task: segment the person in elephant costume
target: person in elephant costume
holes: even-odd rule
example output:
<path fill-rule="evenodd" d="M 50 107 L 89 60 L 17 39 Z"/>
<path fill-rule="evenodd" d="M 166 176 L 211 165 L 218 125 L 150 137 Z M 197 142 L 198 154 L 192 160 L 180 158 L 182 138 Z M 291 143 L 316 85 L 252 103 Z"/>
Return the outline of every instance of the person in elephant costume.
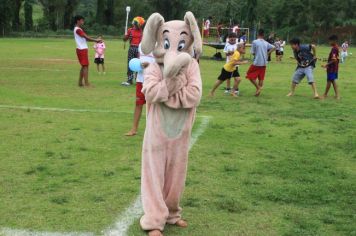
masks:
<path fill-rule="evenodd" d="M 191 12 L 187 12 L 183 21 L 175 20 L 166 22 L 160 14 L 155 13 L 150 16 L 145 27 L 141 46 L 144 54 L 152 52 L 155 58 L 155 62 L 150 64 L 144 71 L 144 82 L 142 91 L 145 95 L 147 103 L 146 128 L 143 142 L 142 159 L 141 190 L 144 214 L 140 221 L 142 229 L 148 231 L 148 236 L 161 236 L 166 224 L 176 225 L 180 227 L 187 227 L 187 222 L 181 218 L 180 199 L 184 189 L 187 169 L 189 146 L 192 127 L 195 119 L 196 110 L 202 95 L 202 85 L 199 66 L 196 60 L 202 52 L 202 42 L 197 23 L 194 16 Z"/>

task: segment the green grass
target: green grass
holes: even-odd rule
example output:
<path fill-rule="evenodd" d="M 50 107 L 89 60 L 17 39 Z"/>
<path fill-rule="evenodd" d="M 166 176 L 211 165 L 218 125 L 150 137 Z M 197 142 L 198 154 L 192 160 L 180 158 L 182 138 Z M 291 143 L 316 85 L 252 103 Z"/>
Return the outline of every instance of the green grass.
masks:
<path fill-rule="evenodd" d="M 349 57 L 347 63 L 340 66 L 339 86 L 342 98 L 339 102 L 331 97 L 321 101 L 312 99 L 311 90 L 305 81 L 298 87 L 296 97 L 286 98 L 295 64 L 288 47 L 283 63 L 279 64 L 272 62 L 268 67 L 264 91 L 259 99 L 253 96 L 254 88 L 244 79 L 241 85 L 241 97 L 235 98 L 224 95 L 222 90 L 218 89 L 215 98 L 208 98 L 207 94 L 219 73 L 223 62 L 201 59 L 201 65 L 204 93 L 198 114 L 212 117 L 207 129 L 191 150 L 186 188 L 182 201 L 184 218 L 188 220 L 190 225 L 187 229 L 166 228 L 165 235 L 356 235 L 356 134 L 355 57 Z M 73 40 L 48 39 L 1 39 L 0 44 L 3 54 L 0 60 L 0 105 L 51 107 L 76 109 L 109 110 L 113 113 L 40 111 L 31 109 L 0 109 L 0 227 L 53 231 L 88 231 L 97 233 L 113 224 L 117 216 L 133 201 L 139 192 L 140 182 L 140 158 L 144 119 L 140 128 L 140 134 L 132 139 L 122 136 L 130 127 L 135 96 L 133 87 L 129 88 L 122 87 L 118 84 L 126 78 L 126 54 L 120 41 L 107 41 L 106 63 L 108 72 L 106 76 L 98 76 L 92 63 L 90 70 L 90 79 L 96 88 L 90 89 L 81 89 L 76 86 L 79 67 L 76 58 Z M 325 71 L 321 69 L 319 64 L 315 71 L 318 89 L 322 95 L 325 85 Z M 129 230 L 129 235 L 143 235 L 137 220 Z M 329 47 L 319 47 L 317 56 L 327 58 Z M 205 55 L 210 57 L 215 51 L 205 47 Z M 244 75 L 248 66 L 240 66 L 240 74 Z"/>

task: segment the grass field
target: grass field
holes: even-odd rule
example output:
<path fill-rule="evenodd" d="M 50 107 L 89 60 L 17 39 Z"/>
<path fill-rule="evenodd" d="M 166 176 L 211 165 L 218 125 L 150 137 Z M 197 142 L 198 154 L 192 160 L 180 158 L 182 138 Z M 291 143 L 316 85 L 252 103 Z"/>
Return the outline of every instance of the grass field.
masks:
<path fill-rule="evenodd" d="M 356 61 L 356 57 L 350 57 L 346 63 L 340 66 L 339 81 L 341 100 L 330 98 L 323 100 L 313 100 L 310 88 L 304 80 L 297 90 L 295 97 L 287 98 L 291 77 L 296 63 L 290 58 L 291 52 L 288 47 L 282 64 L 272 62 L 268 67 L 265 89 L 259 99 L 253 96 L 254 90 L 248 81 L 244 80 L 241 85 L 241 97 L 235 98 L 226 95 L 219 89 L 214 98 L 208 98 L 208 92 L 219 73 L 223 62 L 201 59 L 201 68 L 204 92 L 197 119 L 195 129 L 200 125 L 203 115 L 211 118 L 207 128 L 191 150 L 186 189 L 182 201 L 184 218 L 188 220 L 190 225 L 187 229 L 166 228 L 165 235 L 188 235 L 192 236 L 223 235 L 356 235 Z M 0 228 L 8 228 L 55 232 L 92 232 L 99 235 L 114 223 L 117 218 L 139 194 L 141 146 L 144 129 L 144 118 L 138 136 L 131 138 L 122 135 L 130 129 L 135 96 L 134 87 L 120 87 L 120 82 L 124 81 L 126 72 L 126 53 L 123 49 L 123 43 L 118 41 L 107 41 L 106 63 L 108 72 L 106 76 L 98 76 L 92 63 L 90 70 L 90 80 L 95 87 L 88 90 L 76 87 L 79 68 L 76 58 L 73 40 L 51 39 L 1 39 L 0 82 Z M 322 94 L 325 87 L 325 72 L 319 64 L 315 71 L 319 93 Z M 140 230 L 137 219 L 129 230 L 128 235 L 146 235 Z M 318 57 L 327 58 L 328 47 L 319 47 Z M 32 109 L 32 107 L 71 109 L 60 111 Z M 210 57 L 215 51 L 205 47 L 205 55 Z M 244 75 L 248 66 L 240 66 L 240 73 Z"/>

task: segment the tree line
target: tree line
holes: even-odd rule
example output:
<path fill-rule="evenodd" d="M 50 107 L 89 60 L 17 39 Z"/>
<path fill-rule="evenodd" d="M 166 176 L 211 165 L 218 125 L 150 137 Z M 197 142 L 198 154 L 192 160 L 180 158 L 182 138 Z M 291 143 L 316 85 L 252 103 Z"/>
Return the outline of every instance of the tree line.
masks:
<path fill-rule="evenodd" d="M 139 15 L 146 18 L 153 12 L 160 12 L 166 20 L 175 19 L 182 19 L 186 10 L 192 11 L 200 22 L 209 16 L 213 17 L 212 24 L 216 25 L 219 21 L 225 24 L 238 23 L 243 27 L 257 28 L 262 27 L 268 30 L 284 36 L 291 34 L 310 35 L 321 35 L 335 28 L 344 27 L 349 34 L 356 35 L 356 0 L 345 0 L 341 1 L 329 0 L 230 0 L 223 1 L 209 0 L 130 0 L 129 2 L 121 0 L 0 0 L 0 28 L 3 34 L 19 31 L 46 31 L 70 30 L 73 26 L 73 15 L 82 14 L 86 19 L 86 28 L 98 31 L 118 34 L 123 31 L 126 15 L 126 4 L 130 5 L 132 10 L 131 17 Z M 33 6 L 40 6 L 42 10 L 42 17 L 35 23 L 33 19 Z"/>

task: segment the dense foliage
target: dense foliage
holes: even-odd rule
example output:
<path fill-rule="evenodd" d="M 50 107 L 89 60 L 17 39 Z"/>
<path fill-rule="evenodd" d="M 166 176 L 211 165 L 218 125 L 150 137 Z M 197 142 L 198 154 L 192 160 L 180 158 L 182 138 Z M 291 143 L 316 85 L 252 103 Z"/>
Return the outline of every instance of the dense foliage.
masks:
<path fill-rule="evenodd" d="M 341 1 L 327 0 L 230 0 L 223 1 L 207 0 L 130 0 L 129 4 L 132 10 L 130 16 L 140 15 L 147 18 L 153 12 L 159 12 L 167 19 L 182 18 L 186 10 L 192 10 L 200 22 L 209 16 L 213 16 L 212 24 L 216 25 L 220 21 L 227 25 L 239 23 L 243 27 L 257 28 L 262 27 L 268 30 L 284 36 L 299 34 L 303 36 L 307 35 L 311 38 L 317 38 L 327 32 L 338 29 L 346 37 L 355 37 L 356 31 L 356 0 L 345 0 Z M 0 26 L 3 34 L 16 31 L 64 31 L 72 28 L 72 17 L 76 14 L 83 14 L 86 18 L 86 26 L 90 31 L 117 35 L 124 30 L 127 1 L 116 0 L 0 0 Z M 32 5 L 39 5 L 42 10 L 42 19 L 36 22 L 32 20 Z"/>

